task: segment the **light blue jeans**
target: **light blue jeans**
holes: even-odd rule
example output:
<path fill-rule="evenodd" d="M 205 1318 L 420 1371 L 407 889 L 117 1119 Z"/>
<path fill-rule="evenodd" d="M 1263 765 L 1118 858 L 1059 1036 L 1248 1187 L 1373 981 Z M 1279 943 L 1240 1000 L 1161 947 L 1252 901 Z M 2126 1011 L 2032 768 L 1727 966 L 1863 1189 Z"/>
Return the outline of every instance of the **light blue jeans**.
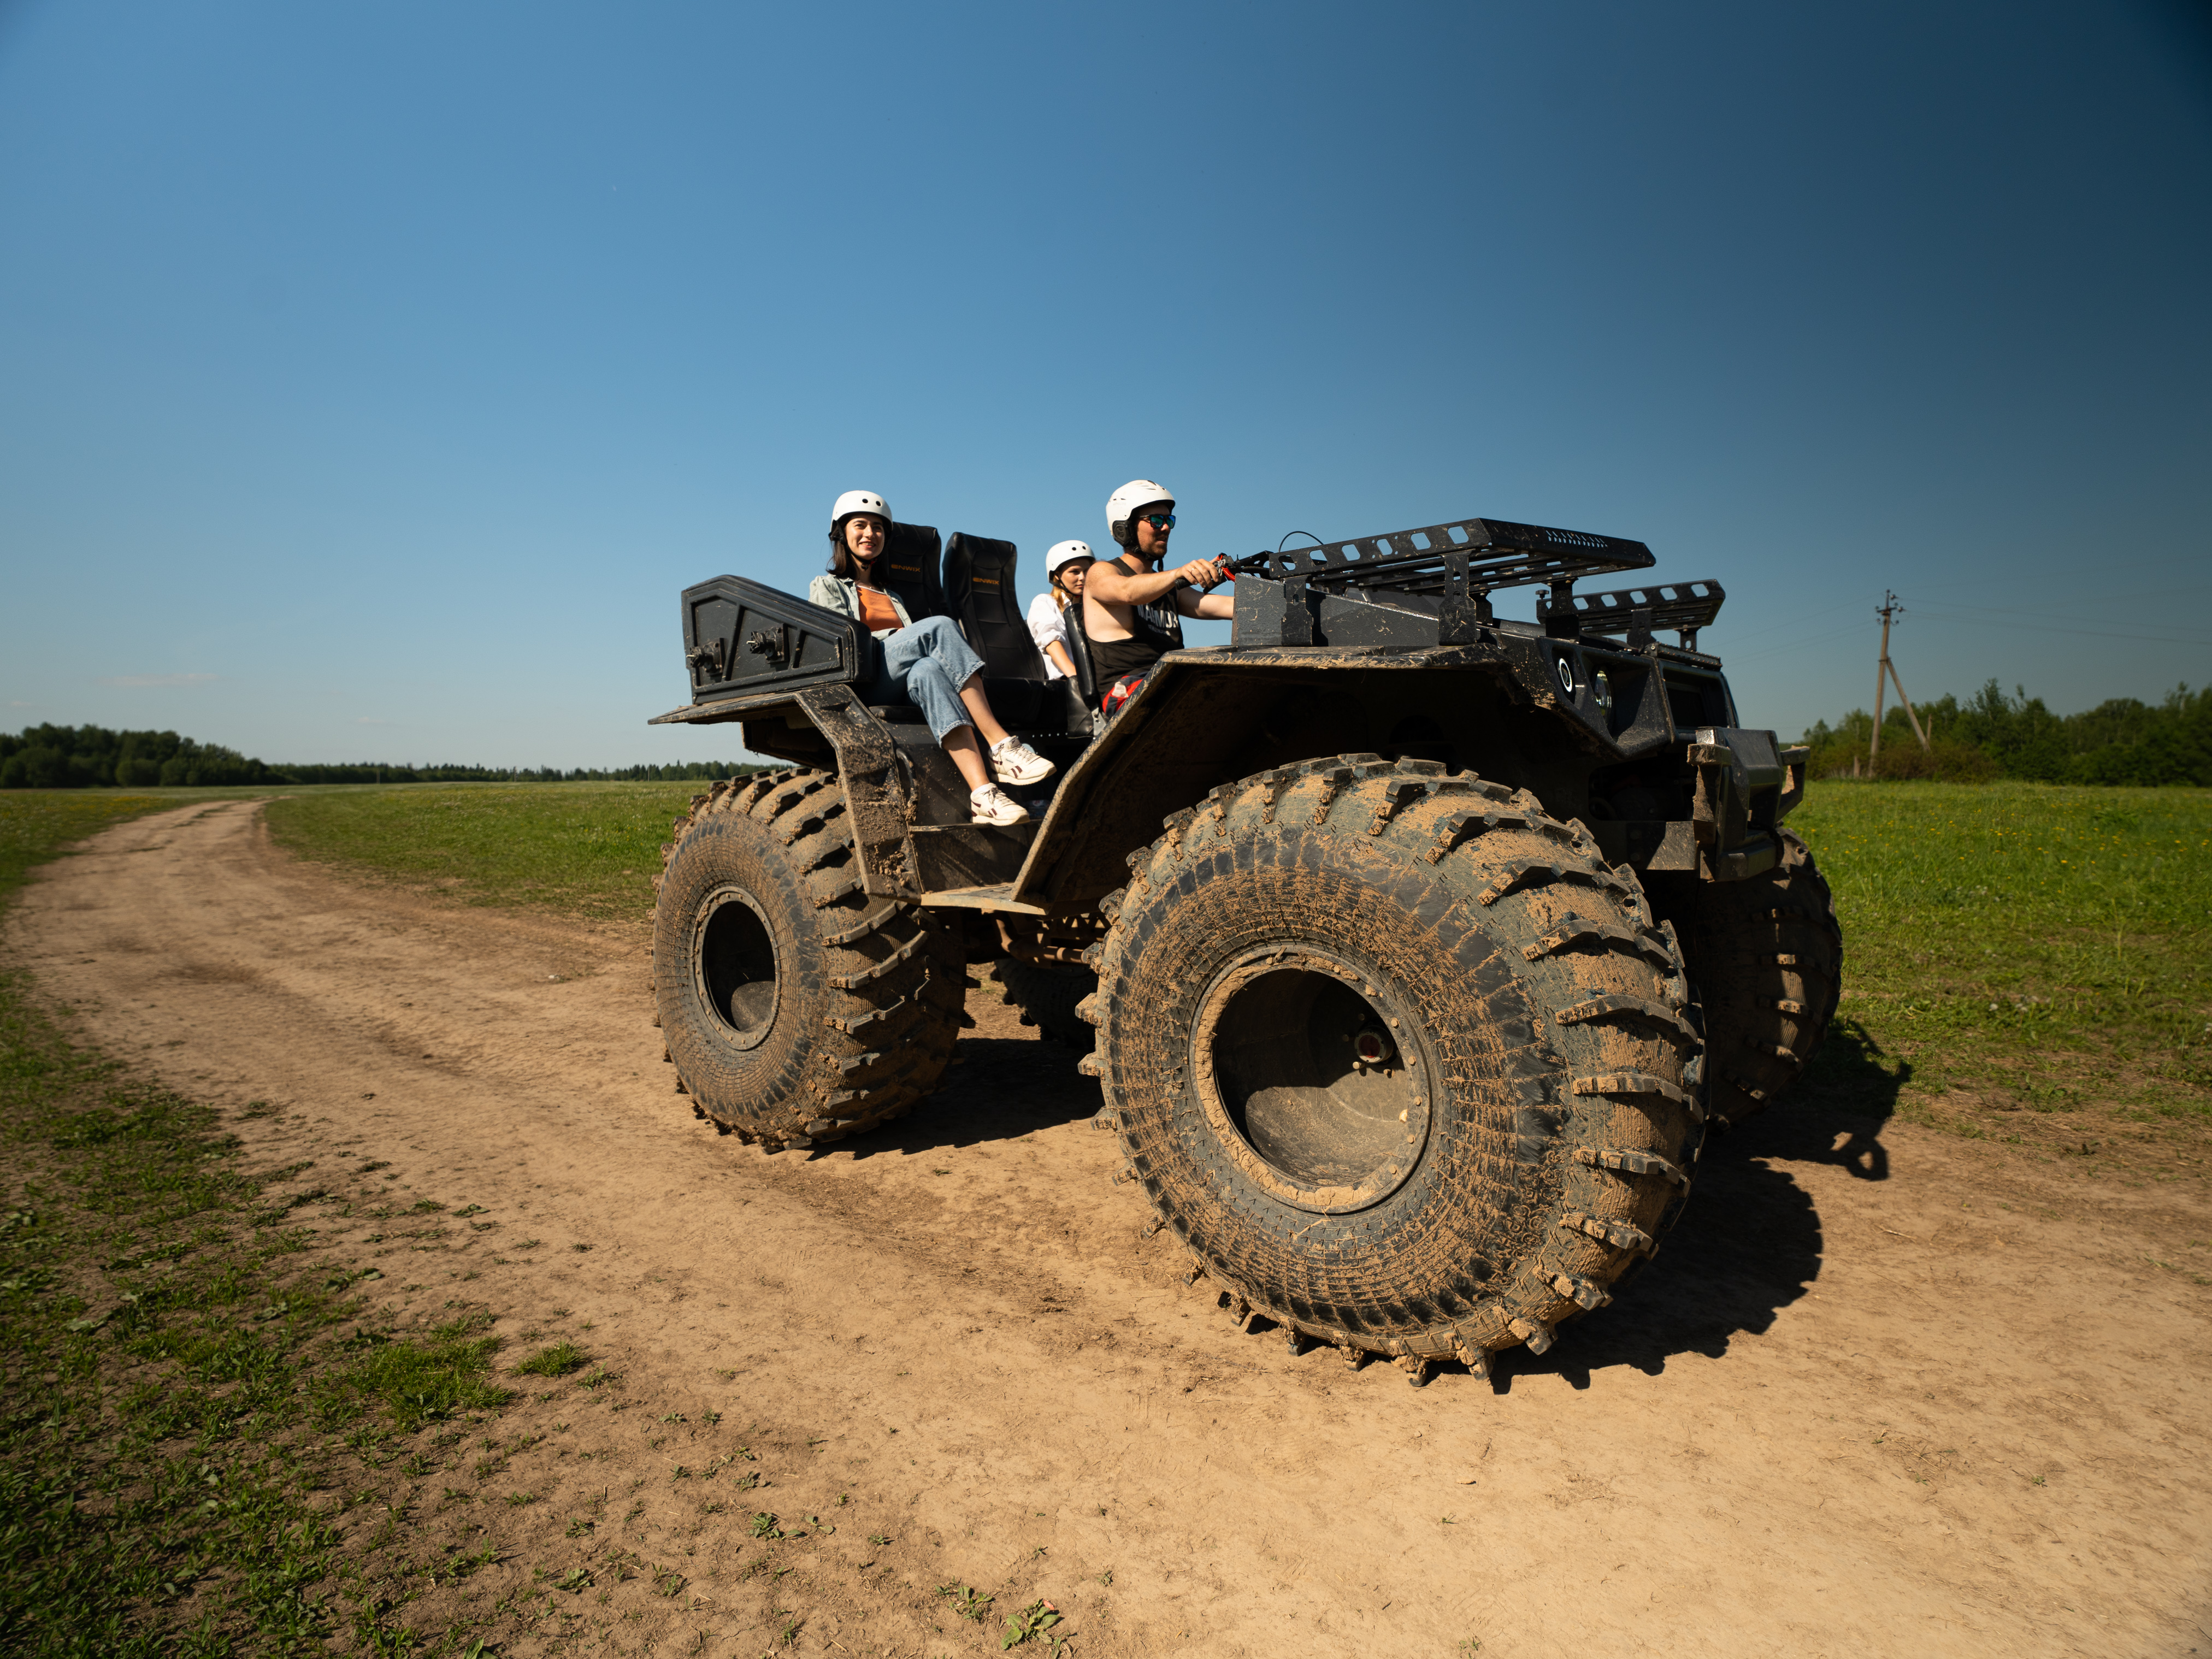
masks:
<path fill-rule="evenodd" d="M 870 704 L 910 703 L 920 706 L 933 732 L 940 743 L 952 730 L 972 723 L 957 690 L 984 666 L 949 617 L 925 618 L 879 639 L 877 672 L 865 696 Z"/>

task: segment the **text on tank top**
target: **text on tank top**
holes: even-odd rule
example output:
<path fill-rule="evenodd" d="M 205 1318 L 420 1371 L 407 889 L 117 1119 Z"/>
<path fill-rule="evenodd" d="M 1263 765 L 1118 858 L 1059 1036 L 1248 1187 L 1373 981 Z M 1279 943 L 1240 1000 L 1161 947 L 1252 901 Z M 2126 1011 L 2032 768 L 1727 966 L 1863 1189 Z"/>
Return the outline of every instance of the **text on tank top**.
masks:
<path fill-rule="evenodd" d="M 1132 635 L 1127 640 L 1103 641 L 1085 631 L 1095 673 L 1102 690 L 1113 678 L 1148 667 L 1164 654 L 1183 647 L 1181 618 L 1171 592 L 1153 604 L 1132 607 Z M 1142 567 L 1127 574 L 1134 575 L 1153 574 Z"/>

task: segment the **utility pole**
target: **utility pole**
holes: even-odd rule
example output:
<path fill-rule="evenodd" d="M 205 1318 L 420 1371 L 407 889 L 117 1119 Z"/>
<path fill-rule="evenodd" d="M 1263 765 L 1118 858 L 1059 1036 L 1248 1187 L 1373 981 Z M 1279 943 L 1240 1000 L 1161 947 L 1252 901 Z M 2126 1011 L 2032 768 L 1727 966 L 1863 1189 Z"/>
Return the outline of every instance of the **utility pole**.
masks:
<path fill-rule="evenodd" d="M 1893 684 L 1923 752 L 1929 749 L 1929 740 L 1923 731 L 1889 654 L 1889 636 L 1893 618 L 1904 613 L 1905 608 L 1893 592 L 1886 590 L 1884 604 L 1876 609 L 1882 628 L 1877 675 L 1877 689 L 1868 769 L 1869 778 L 1876 773 L 1882 721 L 1885 681 Z"/>

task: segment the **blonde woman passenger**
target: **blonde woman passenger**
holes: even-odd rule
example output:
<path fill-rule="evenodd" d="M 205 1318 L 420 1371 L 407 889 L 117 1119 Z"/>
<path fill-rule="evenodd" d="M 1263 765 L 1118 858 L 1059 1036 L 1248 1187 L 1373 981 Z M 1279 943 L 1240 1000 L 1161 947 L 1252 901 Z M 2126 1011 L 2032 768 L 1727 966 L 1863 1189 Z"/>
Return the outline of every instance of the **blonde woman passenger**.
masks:
<path fill-rule="evenodd" d="M 1045 560 L 1049 589 L 1031 600 L 1026 619 L 1031 635 L 1046 662 L 1048 680 L 1077 678 L 1067 633 L 1072 621 L 1079 621 L 1079 612 L 1073 610 L 1080 602 L 1087 574 L 1095 558 L 1091 547 L 1079 540 L 1068 540 L 1052 546 Z"/>
<path fill-rule="evenodd" d="M 1003 826 L 1026 821 L 1028 810 L 1005 794 L 999 783 L 1030 786 L 1051 775 L 1056 767 L 1006 732 L 993 713 L 981 684 L 981 662 L 950 617 L 939 616 L 914 622 L 896 594 L 881 585 L 878 570 L 893 519 L 884 499 L 871 491 L 854 490 L 840 495 L 833 507 L 829 571 L 813 579 L 808 595 L 811 603 L 854 618 L 873 641 L 869 668 L 862 674 L 862 696 L 871 704 L 911 703 L 920 707 L 932 731 L 970 787 L 971 822 Z M 988 760 L 978 739 L 988 744 Z"/>

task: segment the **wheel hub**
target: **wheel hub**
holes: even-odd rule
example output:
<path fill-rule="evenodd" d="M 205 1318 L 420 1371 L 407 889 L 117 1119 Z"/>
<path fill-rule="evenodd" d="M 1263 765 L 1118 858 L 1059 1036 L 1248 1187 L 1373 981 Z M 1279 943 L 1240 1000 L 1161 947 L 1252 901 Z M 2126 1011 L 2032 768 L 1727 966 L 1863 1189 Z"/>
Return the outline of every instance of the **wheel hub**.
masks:
<path fill-rule="evenodd" d="M 1409 1011 L 1374 976 L 1343 957 L 1303 945 L 1265 947 L 1243 954 L 1220 970 L 1203 996 L 1193 1036 L 1192 1071 L 1200 1106 L 1231 1158 L 1255 1182 L 1286 1204 L 1316 1213 L 1337 1214 L 1369 1207 L 1402 1187 L 1418 1164 L 1430 1133 L 1432 1089 Z"/>
<path fill-rule="evenodd" d="M 752 1048 L 764 1040 L 774 1023 L 780 1000 L 774 938 L 759 902 L 740 887 L 726 884 L 709 892 L 695 914 L 691 933 L 690 958 L 695 984 L 701 1003 L 713 1012 L 722 1034 L 735 1048 Z"/>

